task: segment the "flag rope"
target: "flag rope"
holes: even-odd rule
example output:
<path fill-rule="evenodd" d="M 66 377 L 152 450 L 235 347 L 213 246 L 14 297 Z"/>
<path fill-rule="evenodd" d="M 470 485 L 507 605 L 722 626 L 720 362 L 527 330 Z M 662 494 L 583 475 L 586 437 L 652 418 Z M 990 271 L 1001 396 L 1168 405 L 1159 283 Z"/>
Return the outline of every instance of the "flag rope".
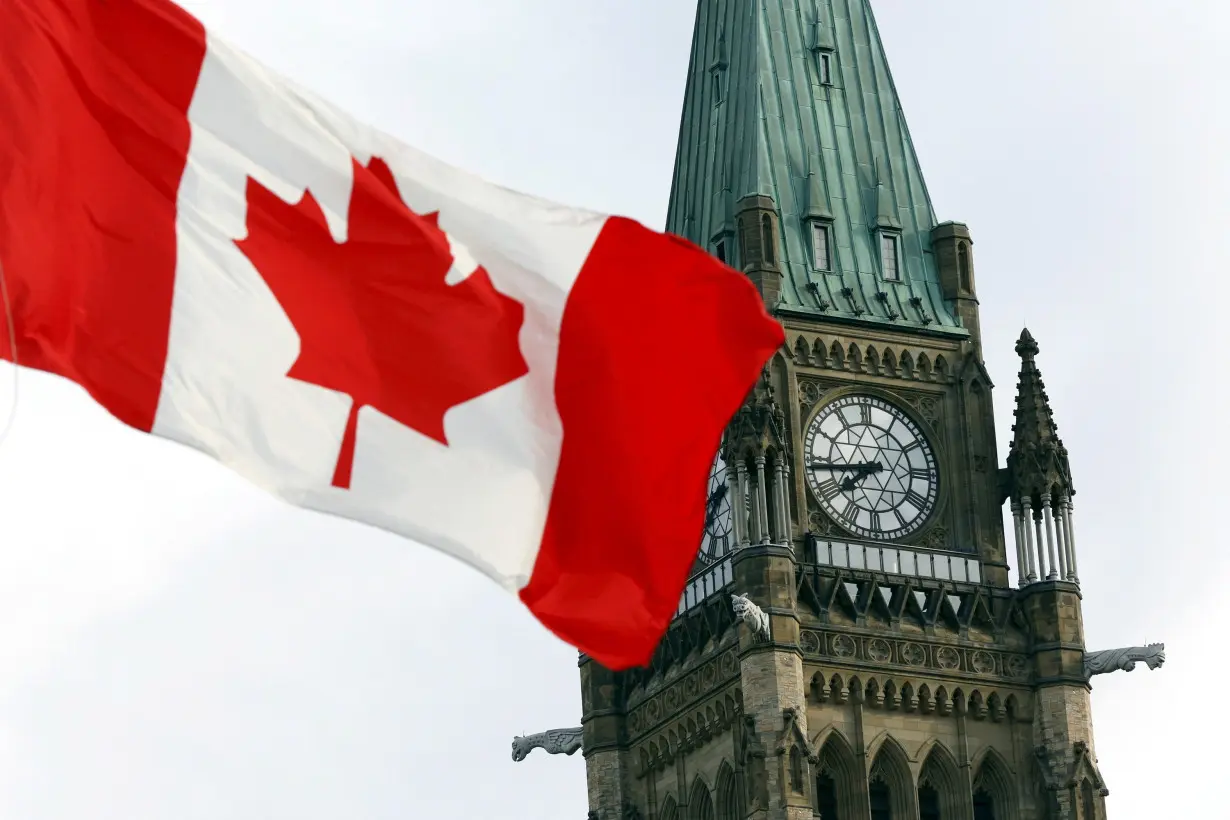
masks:
<path fill-rule="evenodd" d="M 0 263 L 0 301 L 3 305 L 5 322 L 11 353 L 13 372 L 13 390 L 12 401 L 6 418 L 0 428 L 0 447 L 4 443 L 10 432 L 16 419 L 18 399 L 19 377 L 19 366 L 14 317 L 2 260 Z"/>

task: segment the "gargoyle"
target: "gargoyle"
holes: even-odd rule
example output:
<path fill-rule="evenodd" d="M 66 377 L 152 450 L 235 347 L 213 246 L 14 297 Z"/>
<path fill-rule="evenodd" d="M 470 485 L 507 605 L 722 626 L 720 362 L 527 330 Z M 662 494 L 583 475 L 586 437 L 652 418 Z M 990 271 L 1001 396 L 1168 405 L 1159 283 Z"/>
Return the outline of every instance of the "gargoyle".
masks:
<path fill-rule="evenodd" d="M 769 620 L 768 615 L 746 596 L 734 593 L 731 597 L 735 617 L 744 622 L 759 640 L 769 640 L 770 636 Z"/>
<path fill-rule="evenodd" d="M 582 741 L 583 729 L 579 727 L 571 728 L 557 729 L 531 735 L 514 737 L 512 744 L 512 758 L 514 762 L 519 762 L 525 759 L 534 748 L 541 748 L 549 754 L 560 754 L 571 755 L 582 748 Z"/>
<path fill-rule="evenodd" d="M 1151 670 L 1159 668 L 1165 663 L 1165 643 L 1156 643 L 1141 647 L 1131 647 L 1085 653 L 1083 667 L 1086 681 L 1095 675 L 1108 673 L 1119 670 L 1131 672 L 1138 662 L 1143 662 Z"/>

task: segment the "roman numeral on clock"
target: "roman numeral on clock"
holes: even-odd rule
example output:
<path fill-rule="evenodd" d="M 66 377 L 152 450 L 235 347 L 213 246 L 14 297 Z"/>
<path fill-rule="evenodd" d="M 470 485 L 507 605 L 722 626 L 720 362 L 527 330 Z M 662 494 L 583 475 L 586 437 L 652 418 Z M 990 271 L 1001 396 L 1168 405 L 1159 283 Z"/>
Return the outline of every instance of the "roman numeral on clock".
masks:
<path fill-rule="evenodd" d="M 860 420 L 863 424 L 868 425 L 871 423 L 871 408 L 869 404 L 859 404 Z"/>
<path fill-rule="evenodd" d="M 839 485 L 835 479 L 831 478 L 821 481 L 818 487 L 819 491 L 823 498 L 831 502 L 835 498 L 839 495 L 841 491 Z"/>
<path fill-rule="evenodd" d="M 927 499 L 913 490 L 907 492 L 905 500 L 919 510 L 923 510 L 926 509 L 927 503 Z"/>

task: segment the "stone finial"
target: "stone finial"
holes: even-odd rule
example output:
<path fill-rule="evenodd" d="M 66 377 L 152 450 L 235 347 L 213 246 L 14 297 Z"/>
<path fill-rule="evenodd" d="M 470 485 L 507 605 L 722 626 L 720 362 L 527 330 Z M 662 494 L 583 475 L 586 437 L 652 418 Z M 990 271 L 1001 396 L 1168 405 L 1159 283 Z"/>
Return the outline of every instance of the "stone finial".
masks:
<path fill-rule="evenodd" d="M 542 748 L 547 754 L 560 754 L 571 755 L 582 748 L 583 729 L 579 727 L 550 730 L 533 735 L 513 737 L 512 746 L 512 758 L 515 763 L 523 760 L 536 748 Z"/>
<path fill-rule="evenodd" d="M 1153 643 L 1148 645 L 1090 652 L 1085 653 L 1083 665 L 1084 676 L 1087 680 L 1096 675 L 1119 671 L 1132 671 L 1138 662 L 1144 662 L 1149 670 L 1160 668 L 1165 662 L 1165 643 Z"/>
<path fill-rule="evenodd" d="M 1034 510 L 1042 508 L 1041 497 L 1048 493 L 1056 499 L 1063 495 L 1070 497 L 1074 494 L 1067 452 L 1058 434 L 1057 427 L 1041 375 L 1035 361 L 1039 348 L 1029 331 L 1024 329 L 1015 347 L 1022 361 L 1018 381 L 1012 440 L 1007 461 L 1010 496 L 1015 499 L 1032 498 Z"/>

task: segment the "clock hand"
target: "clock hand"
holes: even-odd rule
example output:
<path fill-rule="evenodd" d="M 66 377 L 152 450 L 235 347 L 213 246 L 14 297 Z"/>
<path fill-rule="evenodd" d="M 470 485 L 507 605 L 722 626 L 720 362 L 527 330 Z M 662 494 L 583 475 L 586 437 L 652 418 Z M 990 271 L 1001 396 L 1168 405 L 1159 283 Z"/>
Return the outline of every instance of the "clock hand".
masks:
<path fill-rule="evenodd" d="M 884 469 L 880 462 L 872 462 L 859 465 L 853 472 L 854 474 L 845 478 L 840 485 L 843 491 L 851 491 L 857 488 L 859 482 L 867 477 Z"/>
<path fill-rule="evenodd" d="M 883 469 L 882 465 L 878 462 L 848 463 L 838 463 L 819 461 L 812 461 L 809 466 L 814 469 L 824 469 L 858 471 L 865 470 L 870 468 L 873 473 Z"/>
<path fill-rule="evenodd" d="M 721 483 L 709 496 L 706 506 L 706 515 L 704 525 L 704 530 L 708 531 L 716 518 L 719 507 L 727 491 L 727 486 Z"/>

